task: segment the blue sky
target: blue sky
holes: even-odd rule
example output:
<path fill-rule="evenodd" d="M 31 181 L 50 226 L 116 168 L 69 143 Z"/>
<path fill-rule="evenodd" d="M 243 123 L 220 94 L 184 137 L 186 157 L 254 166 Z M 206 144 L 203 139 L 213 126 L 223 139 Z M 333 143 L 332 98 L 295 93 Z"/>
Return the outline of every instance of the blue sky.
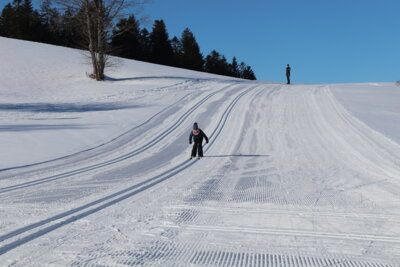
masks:
<path fill-rule="evenodd" d="M 285 67 L 288 62 L 292 67 L 292 83 L 388 82 L 400 80 L 400 0 L 230 0 L 152 0 L 151 4 L 146 5 L 141 15 L 149 15 L 149 22 L 143 26 L 151 30 L 153 20 L 163 18 L 166 24 L 171 38 L 175 35 L 179 37 L 185 27 L 190 28 L 195 35 L 204 55 L 215 49 L 231 60 L 233 56 L 253 67 L 258 79 L 281 82 L 285 80 Z M 1 0 L 2 4 L 9 1 Z"/>
<path fill-rule="evenodd" d="M 208 54 L 213 48 L 225 55 L 229 60 L 234 56 L 252 66 L 259 80 L 285 81 L 285 67 L 288 62 L 292 67 L 292 82 L 303 83 L 371 82 L 400 80 L 400 0 L 394 0 L 228 0 L 153 0 L 153 4 L 147 6 L 145 12 L 153 19 L 164 18 L 171 36 L 180 34 L 185 27 L 189 27 L 194 33 L 204 54 Z"/>

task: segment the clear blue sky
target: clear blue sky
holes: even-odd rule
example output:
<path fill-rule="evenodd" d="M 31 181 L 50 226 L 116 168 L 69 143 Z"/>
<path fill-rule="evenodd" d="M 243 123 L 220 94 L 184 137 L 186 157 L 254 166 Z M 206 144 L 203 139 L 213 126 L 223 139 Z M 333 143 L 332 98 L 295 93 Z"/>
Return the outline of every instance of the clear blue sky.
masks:
<path fill-rule="evenodd" d="M 245 0 L 152 0 L 153 3 L 146 5 L 141 15 L 147 15 L 150 19 L 146 27 L 151 30 L 153 20 L 163 18 L 166 24 L 171 38 L 175 35 L 179 37 L 184 28 L 189 27 L 195 35 L 204 55 L 215 49 L 227 57 L 229 62 L 235 55 L 240 61 L 244 61 L 253 68 L 258 79 L 281 82 L 285 80 L 285 67 L 288 62 L 292 67 L 292 83 L 299 83 L 389 82 L 400 80 L 400 0 Z M 1 8 L 8 1 L 0 0 Z"/>
<path fill-rule="evenodd" d="M 147 6 L 144 12 L 153 20 L 164 18 L 171 37 L 180 34 L 185 27 L 189 27 L 195 35 L 205 56 L 214 48 L 230 60 L 234 56 L 252 66 L 259 80 L 285 81 L 285 67 L 288 62 L 292 67 L 292 82 L 304 83 L 370 82 L 400 80 L 400 0 L 245 0 L 153 0 L 153 4 Z"/>

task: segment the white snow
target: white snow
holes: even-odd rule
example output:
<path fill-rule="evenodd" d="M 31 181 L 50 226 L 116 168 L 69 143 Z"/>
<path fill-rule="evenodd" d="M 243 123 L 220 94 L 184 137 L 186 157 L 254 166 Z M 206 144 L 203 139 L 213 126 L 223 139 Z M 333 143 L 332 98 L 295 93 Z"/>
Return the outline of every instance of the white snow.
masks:
<path fill-rule="evenodd" d="M 110 78 L 104 82 L 94 82 L 84 75 L 91 70 L 80 51 L 36 43 L 0 38 L 0 237 L 0 266 L 324 266 L 399 266 L 400 252 L 400 88 L 391 83 L 312 85 L 286 85 L 256 81 L 247 81 L 140 62 L 119 59 L 122 65 L 108 74 Z M 190 160 L 189 132 L 195 120 L 210 138 L 203 158 Z"/>
<path fill-rule="evenodd" d="M 339 84 L 331 87 L 332 91 L 340 102 L 352 113 L 361 120 L 368 124 L 368 125 L 384 134 L 398 143 L 400 143 L 400 86 L 396 86 L 392 83 L 370 83 L 368 84 Z"/>
<path fill-rule="evenodd" d="M 0 120 L 1 124 L 0 133 L 1 144 L 0 169 L 12 166 L 31 164 L 75 153 L 93 147 L 116 137 L 140 123 L 148 117 L 192 91 L 198 89 L 195 85 L 203 78 L 209 79 L 217 76 L 139 62 L 119 59 L 115 60 L 121 67 L 114 67 L 107 82 L 99 83 L 87 78 L 85 74 L 90 72 L 90 66 L 84 53 L 80 51 L 42 44 L 1 38 L 0 47 L 0 69 L 1 89 Z"/>

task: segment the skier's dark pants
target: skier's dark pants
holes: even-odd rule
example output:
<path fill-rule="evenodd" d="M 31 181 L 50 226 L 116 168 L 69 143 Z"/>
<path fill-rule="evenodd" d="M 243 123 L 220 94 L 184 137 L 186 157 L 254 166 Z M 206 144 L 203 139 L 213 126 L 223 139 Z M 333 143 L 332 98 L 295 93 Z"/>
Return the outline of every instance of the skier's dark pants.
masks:
<path fill-rule="evenodd" d="M 287 84 L 290 84 L 290 74 L 288 74 L 286 75 L 287 79 Z"/>
<path fill-rule="evenodd" d="M 196 157 L 197 152 L 199 157 L 203 157 L 203 152 L 202 143 L 194 142 L 191 156 L 194 157 Z"/>

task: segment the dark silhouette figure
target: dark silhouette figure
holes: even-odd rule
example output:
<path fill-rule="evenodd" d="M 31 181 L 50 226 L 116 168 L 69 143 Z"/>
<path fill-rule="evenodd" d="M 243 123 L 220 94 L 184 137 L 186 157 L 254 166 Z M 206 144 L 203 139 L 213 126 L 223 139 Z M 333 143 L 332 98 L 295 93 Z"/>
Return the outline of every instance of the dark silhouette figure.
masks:
<path fill-rule="evenodd" d="M 208 138 L 202 130 L 200 129 L 199 128 L 197 123 L 194 123 L 192 132 L 191 133 L 189 139 L 189 144 L 192 144 L 192 138 L 194 143 L 191 155 L 191 160 L 194 156 L 195 158 L 197 153 L 198 155 L 199 160 L 202 156 L 203 158 L 203 150 L 202 146 L 203 138 L 205 138 L 207 144 L 209 140 Z"/>
<path fill-rule="evenodd" d="M 292 83 L 290 82 L 291 68 L 288 63 L 286 69 L 287 84 L 288 84 Z"/>

